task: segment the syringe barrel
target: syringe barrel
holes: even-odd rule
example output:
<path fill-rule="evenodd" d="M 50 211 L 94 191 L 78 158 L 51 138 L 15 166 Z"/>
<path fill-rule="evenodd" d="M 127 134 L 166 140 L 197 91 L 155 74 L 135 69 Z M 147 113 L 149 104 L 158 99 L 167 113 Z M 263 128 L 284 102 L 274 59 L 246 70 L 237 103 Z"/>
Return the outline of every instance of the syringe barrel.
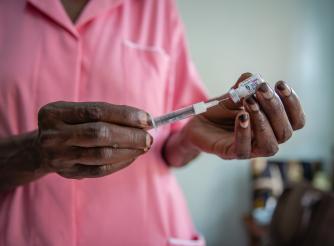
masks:
<path fill-rule="evenodd" d="M 188 118 L 188 117 L 204 113 L 208 109 L 217 105 L 224 102 L 224 105 L 232 104 L 232 108 L 236 104 L 240 102 L 242 98 L 245 98 L 255 93 L 257 88 L 260 84 L 264 82 L 260 74 L 255 74 L 249 78 L 239 84 L 238 88 L 231 89 L 230 91 L 223 96 L 211 99 L 205 102 L 200 102 L 192 105 L 158 117 L 152 119 L 152 124 L 153 128 L 157 128 L 163 125 L 169 124 Z"/>
<path fill-rule="evenodd" d="M 152 124 L 154 128 L 156 128 L 166 124 L 170 124 L 187 118 L 191 116 L 195 115 L 195 111 L 193 106 L 191 104 L 191 106 L 183 108 L 167 114 L 165 115 L 160 116 L 153 119 L 152 120 Z"/>

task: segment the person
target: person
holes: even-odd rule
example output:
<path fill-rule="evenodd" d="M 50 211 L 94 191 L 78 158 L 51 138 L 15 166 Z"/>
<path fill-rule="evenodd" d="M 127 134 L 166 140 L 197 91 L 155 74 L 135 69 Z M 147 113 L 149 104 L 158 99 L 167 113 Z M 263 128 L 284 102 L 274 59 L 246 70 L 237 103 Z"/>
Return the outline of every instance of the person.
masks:
<path fill-rule="evenodd" d="M 297 96 L 287 83 L 280 81 L 273 90 L 268 84 L 262 84 L 255 96 L 232 108 L 219 105 L 205 113 L 188 121 L 161 128 L 156 132 L 149 131 L 150 123 L 149 113 L 156 116 L 208 98 L 190 59 L 186 44 L 183 27 L 174 0 L 90 0 L 8 0 L 0 2 L 0 140 L 0 245 L 189 245 L 204 245 L 204 241 L 192 224 L 184 198 L 169 167 L 183 167 L 202 152 L 212 153 L 224 159 L 241 159 L 274 155 L 278 150 L 280 144 L 288 140 L 295 130 L 302 128 L 305 122 L 303 110 Z M 251 75 L 247 73 L 239 78 L 238 83 Z"/>

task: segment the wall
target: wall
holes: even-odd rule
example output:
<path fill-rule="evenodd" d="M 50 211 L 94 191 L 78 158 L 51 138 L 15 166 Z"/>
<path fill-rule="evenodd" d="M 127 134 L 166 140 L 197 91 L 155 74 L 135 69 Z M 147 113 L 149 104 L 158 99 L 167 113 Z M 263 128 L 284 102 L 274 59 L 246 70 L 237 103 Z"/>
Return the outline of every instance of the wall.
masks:
<path fill-rule="evenodd" d="M 329 163 L 330 153 L 330 148 L 333 144 L 334 131 L 332 124 L 334 117 L 333 103 L 330 95 L 334 90 L 334 67 L 333 53 L 334 36 L 333 19 L 334 1 L 326 0 L 283 0 L 279 1 L 265 0 L 242 1 L 238 0 L 212 0 L 208 1 L 198 0 L 178 0 L 179 7 L 186 27 L 191 53 L 201 75 L 212 96 L 216 95 L 217 90 L 224 93 L 240 74 L 247 71 L 254 72 L 260 72 L 271 84 L 280 79 L 288 81 L 295 89 L 299 93 L 307 115 L 307 126 L 301 131 L 296 133 L 291 141 L 281 146 L 277 158 L 303 158 L 322 159 Z M 250 195 L 249 166 L 247 161 L 225 161 L 211 155 L 203 155 L 189 166 L 181 170 L 177 170 L 176 174 L 188 200 L 191 211 L 198 229 L 206 236 L 209 245 L 246 245 L 246 239 L 241 220 L 242 215 L 247 212 L 250 206 Z"/>

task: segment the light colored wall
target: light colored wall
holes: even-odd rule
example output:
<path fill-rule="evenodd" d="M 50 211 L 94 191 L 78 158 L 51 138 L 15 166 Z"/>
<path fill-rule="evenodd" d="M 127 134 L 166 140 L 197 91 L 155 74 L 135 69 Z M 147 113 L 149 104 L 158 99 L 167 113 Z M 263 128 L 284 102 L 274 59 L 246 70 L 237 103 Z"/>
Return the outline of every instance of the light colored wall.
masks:
<path fill-rule="evenodd" d="M 334 91 L 334 27 L 333 11 L 334 7 L 334 1 L 328 0 L 282 0 L 278 1 L 268 0 L 255 0 L 251 1 L 233 0 L 178 0 L 180 11 L 186 27 L 191 53 L 204 81 L 212 96 L 217 95 L 217 91 L 224 93 L 242 72 L 260 72 L 271 84 L 280 79 L 288 81 L 295 89 L 299 93 L 307 115 L 307 125 L 305 129 L 295 134 L 292 140 L 281 147 L 278 158 L 320 158 L 329 163 L 330 153 L 330 147 L 333 143 L 334 129 L 332 125 L 334 118 L 331 95 Z M 208 155 L 203 155 L 189 166 L 176 172 L 179 181 L 183 188 L 196 224 L 199 230 L 203 232 L 207 239 L 209 245 L 246 245 L 246 240 L 241 219 L 242 214 L 246 213 L 250 206 L 250 189 L 249 166 L 247 161 L 223 161 L 216 157 Z"/>

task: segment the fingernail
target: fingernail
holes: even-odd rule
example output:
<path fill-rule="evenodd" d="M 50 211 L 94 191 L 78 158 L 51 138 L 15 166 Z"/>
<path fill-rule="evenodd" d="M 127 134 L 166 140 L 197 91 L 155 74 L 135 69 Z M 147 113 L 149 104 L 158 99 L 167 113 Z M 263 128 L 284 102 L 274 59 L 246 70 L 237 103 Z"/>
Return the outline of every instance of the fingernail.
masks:
<path fill-rule="evenodd" d="M 262 83 L 259 88 L 259 90 L 262 94 L 265 99 L 271 99 L 273 97 L 274 93 L 267 83 Z"/>
<path fill-rule="evenodd" d="M 147 134 L 146 137 L 146 148 L 150 148 L 153 142 L 153 137 L 149 134 Z"/>
<path fill-rule="evenodd" d="M 245 114 L 241 114 L 239 117 L 240 125 L 242 128 L 247 128 L 249 125 L 249 118 L 248 114 L 244 113 Z"/>
<path fill-rule="evenodd" d="M 276 86 L 276 87 L 282 95 L 287 97 L 291 95 L 292 91 L 290 87 L 284 82 L 283 81 L 279 81 Z"/>
<path fill-rule="evenodd" d="M 251 110 L 254 111 L 259 111 L 259 107 L 257 103 L 256 102 L 253 97 L 250 97 L 246 99 L 246 102 Z"/>
<path fill-rule="evenodd" d="M 150 124 L 150 120 L 151 118 L 147 113 L 143 112 L 139 112 L 138 118 L 141 125 L 145 127 L 149 126 Z"/>

